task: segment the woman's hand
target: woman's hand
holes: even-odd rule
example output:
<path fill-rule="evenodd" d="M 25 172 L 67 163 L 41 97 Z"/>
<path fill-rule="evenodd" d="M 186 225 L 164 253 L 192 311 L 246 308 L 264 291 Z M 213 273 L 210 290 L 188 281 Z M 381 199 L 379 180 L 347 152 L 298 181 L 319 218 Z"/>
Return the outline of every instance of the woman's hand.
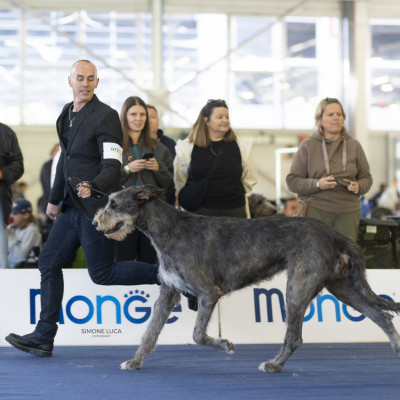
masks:
<path fill-rule="evenodd" d="M 359 190 L 359 186 L 357 182 L 355 181 L 351 181 L 347 179 L 343 179 L 351 184 L 348 186 L 348 190 L 353 193 L 356 194 L 358 194 Z"/>
<path fill-rule="evenodd" d="M 157 158 L 152 158 L 147 160 L 145 168 L 153 171 L 158 172 L 160 168 L 159 169 L 159 165 L 156 159 Z"/>
<path fill-rule="evenodd" d="M 332 189 L 337 186 L 337 183 L 333 175 L 332 175 L 319 179 L 319 187 L 321 190 L 325 190 Z"/>
<path fill-rule="evenodd" d="M 131 172 L 136 173 L 146 168 L 146 164 L 147 160 L 143 159 L 137 159 L 137 160 L 130 161 L 128 165 Z"/>
<path fill-rule="evenodd" d="M 319 188 L 322 190 L 332 189 L 338 185 L 339 184 L 335 181 L 335 177 L 331 174 L 330 176 L 319 179 Z M 343 181 L 349 182 L 349 186 L 347 188 L 349 191 L 355 194 L 358 194 L 359 190 L 359 186 L 357 182 L 356 181 L 352 181 L 348 179 L 343 179 Z"/>
<path fill-rule="evenodd" d="M 151 170 L 157 172 L 160 170 L 159 165 L 155 157 L 150 159 L 140 159 L 132 161 L 128 164 L 129 168 L 131 172 L 136 173 L 145 169 Z"/>

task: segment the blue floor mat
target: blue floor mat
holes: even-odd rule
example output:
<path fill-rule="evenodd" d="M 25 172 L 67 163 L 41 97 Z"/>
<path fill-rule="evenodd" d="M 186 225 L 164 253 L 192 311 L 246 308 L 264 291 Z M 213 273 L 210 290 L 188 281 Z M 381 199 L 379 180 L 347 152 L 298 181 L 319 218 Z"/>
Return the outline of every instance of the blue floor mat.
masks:
<path fill-rule="evenodd" d="M 137 346 L 82 347 L 62 346 L 55 347 L 52 358 L 39 358 L 9 347 L 0 347 L 0 400 L 28 399 L 71 400 L 114 399 L 119 398 L 138 400 L 206 400 L 305 399 L 376 399 L 387 400 L 400 398 L 400 359 L 392 351 L 389 343 L 348 343 L 344 344 L 305 344 L 295 352 L 287 362 L 282 373 L 273 374 L 260 372 L 257 365 L 275 356 L 281 345 L 236 345 L 234 355 L 194 345 L 159 346 L 147 359 L 140 371 L 119 371 L 119 365 L 133 356 Z"/>

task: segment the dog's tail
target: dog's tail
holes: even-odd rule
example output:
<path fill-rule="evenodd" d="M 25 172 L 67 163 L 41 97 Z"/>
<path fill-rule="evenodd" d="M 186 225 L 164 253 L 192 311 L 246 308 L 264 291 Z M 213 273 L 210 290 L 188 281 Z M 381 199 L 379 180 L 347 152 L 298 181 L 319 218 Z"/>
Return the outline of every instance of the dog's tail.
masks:
<path fill-rule="evenodd" d="M 349 257 L 350 268 L 349 269 L 349 278 L 357 292 L 362 295 L 366 302 L 372 306 L 376 306 L 384 311 L 391 311 L 396 313 L 400 313 L 400 303 L 385 299 L 377 295 L 371 288 L 366 278 L 366 270 L 365 259 L 359 246 L 352 242 L 348 244 L 346 251 Z"/>

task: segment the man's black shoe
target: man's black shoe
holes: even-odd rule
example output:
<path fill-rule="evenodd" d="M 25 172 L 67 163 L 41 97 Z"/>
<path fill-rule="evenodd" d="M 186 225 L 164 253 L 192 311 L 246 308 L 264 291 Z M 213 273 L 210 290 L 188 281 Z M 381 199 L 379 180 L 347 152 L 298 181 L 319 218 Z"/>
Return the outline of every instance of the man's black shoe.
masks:
<path fill-rule="evenodd" d="M 39 338 L 32 333 L 22 336 L 12 333 L 11 333 L 4 339 L 14 347 L 22 351 L 41 357 L 52 357 L 53 343 L 51 342 L 47 342 Z"/>

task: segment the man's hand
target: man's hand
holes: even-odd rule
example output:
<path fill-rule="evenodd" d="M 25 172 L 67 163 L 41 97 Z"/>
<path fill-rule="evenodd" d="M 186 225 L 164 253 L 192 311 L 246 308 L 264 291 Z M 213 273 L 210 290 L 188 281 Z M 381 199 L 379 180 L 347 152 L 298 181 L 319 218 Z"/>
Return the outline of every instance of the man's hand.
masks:
<path fill-rule="evenodd" d="M 53 205 L 55 204 L 48 203 L 47 207 L 46 214 L 50 219 L 54 221 L 60 213 L 60 207 L 57 206 L 59 205 Z"/>
<path fill-rule="evenodd" d="M 91 186 L 89 182 L 85 181 L 79 184 L 78 183 L 77 189 L 76 189 L 78 197 L 84 198 L 88 198 L 91 197 Z"/>

